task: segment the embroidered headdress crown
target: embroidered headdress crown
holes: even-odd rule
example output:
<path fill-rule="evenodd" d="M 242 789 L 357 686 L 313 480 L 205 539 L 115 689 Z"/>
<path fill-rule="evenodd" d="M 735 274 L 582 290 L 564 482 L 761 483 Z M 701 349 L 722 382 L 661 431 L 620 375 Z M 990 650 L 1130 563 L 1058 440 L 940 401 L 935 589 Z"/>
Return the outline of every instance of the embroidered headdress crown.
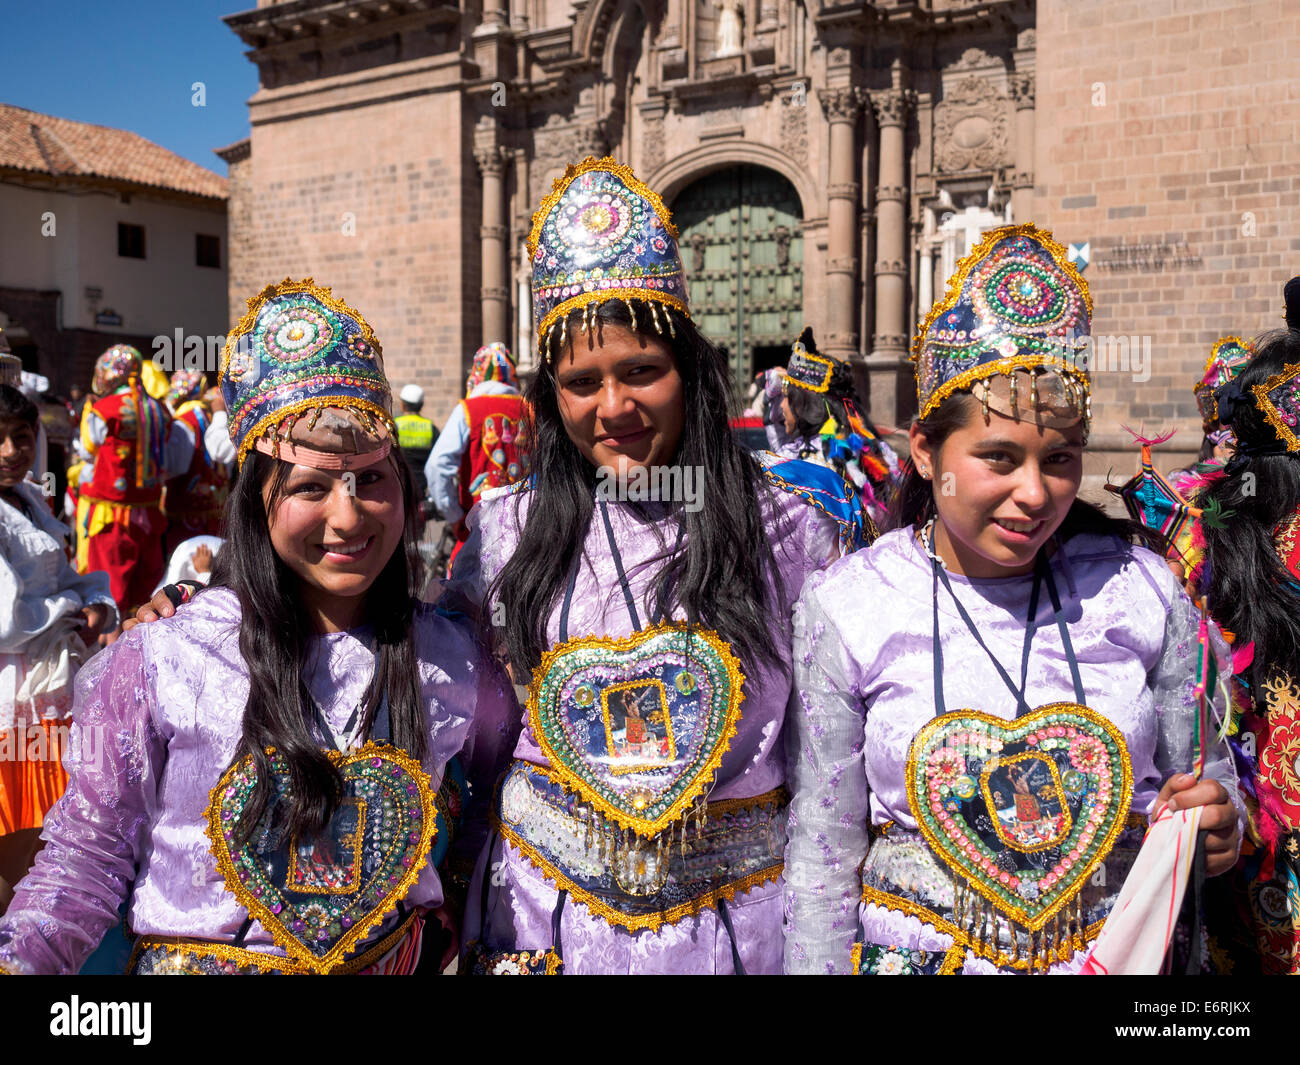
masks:
<path fill-rule="evenodd" d="M 228 338 L 223 352 L 219 380 L 228 410 L 230 436 L 238 449 L 239 464 L 260 438 L 286 439 L 297 419 L 311 414 L 311 425 L 327 407 L 350 412 L 369 434 L 395 437 L 389 383 L 384 373 L 380 343 L 362 315 L 309 278 L 269 285 L 248 301 L 248 310 Z"/>
<path fill-rule="evenodd" d="M 928 415 L 948 396 L 983 382 L 986 411 L 991 383 L 1001 375 L 1009 379 L 1010 411 L 1018 416 L 1015 375 L 1022 370 L 1030 376 L 1031 408 L 1038 406 L 1038 377 L 1050 373 L 1059 384 L 1052 402 L 1063 400 L 1088 423 L 1090 388 L 1087 361 L 1092 304 L 1087 284 L 1049 232 L 1028 223 L 991 229 L 958 265 L 943 299 L 934 305 L 919 328 L 911 349 L 917 376 L 920 417 Z"/>
<path fill-rule="evenodd" d="M 562 345 L 567 337 L 567 315 L 581 308 L 586 326 L 588 309 L 610 300 L 641 300 L 649 304 L 655 325 L 661 329 L 657 307 L 672 308 L 689 317 L 687 286 L 677 243 L 679 234 L 661 197 L 636 178 L 631 168 L 610 158 L 588 158 L 578 165 L 570 165 L 537 210 L 527 246 L 531 258 L 535 332 L 540 350 L 550 355 L 550 338 L 558 332 Z"/>

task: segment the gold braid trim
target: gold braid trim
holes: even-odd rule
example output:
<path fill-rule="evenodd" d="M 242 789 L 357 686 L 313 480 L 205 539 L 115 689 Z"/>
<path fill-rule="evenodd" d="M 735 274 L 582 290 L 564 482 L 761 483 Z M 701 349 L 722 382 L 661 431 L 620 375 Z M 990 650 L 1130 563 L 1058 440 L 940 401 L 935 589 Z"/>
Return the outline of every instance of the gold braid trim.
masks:
<path fill-rule="evenodd" d="M 1278 409 L 1268 398 L 1267 393 L 1300 375 L 1300 364 L 1286 364 L 1281 372 L 1269 377 L 1261 384 L 1253 385 L 1252 390 L 1256 398 L 1256 406 L 1274 429 L 1278 437 L 1286 446 L 1289 452 L 1300 451 L 1300 442 L 1292 428 L 1284 422 Z"/>
<path fill-rule="evenodd" d="M 963 955 L 967 952 L 991 961 L 1000 968 L 1028 971 L 1041 967 L 1041 960 L 1045 955 L 1049 963 L 1068 962 L 1074 955 L 1079 932 L 1068 934 L 1060 947 L 1041 949 L 1030 958 L 1017 958 L 1007 954 L 996 945 L 985 942 L 978 944 L 953 923 L 921 905 L 864 885 L 861 897 L 862 903 L 875 904 L 885 909 L 917 918 L 937 931 L 948 935 L 954 940 L 940 973 L 945 975 L 955 973 Z M 1103 919 L 1086 927 L 1083 932 L 1083 946 L 1096 939 L 1105 923 Z M 954 960 L 954 954 L 959 951 L 959 955 Z"/>
<path fill-rule="evenodd" d="M 710 787 L 722 760 L 738 731 L 745 678 L 729 646 L 715 631 L 701 628 L 684 629 L 673 623 L 666 622 L 645 628 L 627 637 L 588 636 L 569 640 L 544 653 L 529 685 L 527 701 L 528 724 L 543 754 L 555 772 L 554 780 L 566 790 L 578 796 L 605 817 L 645 838 L 654 837 L 687 815 L 693 802 Z M 704 763 L 695 773 L 692 782 L 660 816 L 652 820 L 627 813 L 598 793 L 593 786 L 565 766 L 542 727 L 541 710 L 538 701 L 543 678 L 556 660 L 580 648 L 596 648 L 617 653 L 634 650 L 664 632 L 686 633 L 710 645 L 722 661 L 730 682 L 728 704 L 719 737 Z"/>
<path fill-rule="evenodd" d="M 545 196 L 532 218 L 532 226 L 526 245 L 530 259 L 535 256 L 546 217 L 559 201 L 567 187 L 578 177 L 591 171 L 604 171 L 619 177 L 628 188 L 648 201 L 674 240 L 679 240 L 680 234 L 672 219 L 671 213 L 660 196 L 637 178 L 630 166 L 618 163 L 611 155 L 600 158 L 589 156 L 580 163 L 568 165 L 564 174 L 554 180 L 551 192 Z"/>
<path fill-rule="evenodd" d="M 407 772 L 419 791 L 423 818 L 420 844 L 397 884 L 384 893 L 381 900 L 370 913 L 358 919 L 324 956 L 316 956 L 285 928 L 278 917 L 240 881 L 222 831 L 221 814 L 222 794 L 240 768 L 252 762 L 251 755 L 232 764 L 210 792 L 205 832 L 210 842 L 210 849 L 228 889 L 242 907 L 263 926 L 277 945 L 309 972 L 323 974 L 335 969 L 346 955 L 393 911 L 414 885 L 427 862 L 437 830 L 431 780 L 421 765 L 401 748 L 367 742 L 362 748 L 348 755 L 333 749 L 325 752 L 337 769 L 377 757 L 401 766 Z M 266 753 L 271 756 L 275 749 L 268 747 Z"/>
<path fill-rule="evenodd" d="M 1051 256 L 1055 263 L 1079 288 L 1086 306 L 1090 323 L 1093 316 L 1093 304 L 1088 284 L 1068 257 L 1068 250 L 1053 238 L 1051 233 L 1030 222 L 990 229 L 968 254 L 960 260 L 954 273 L 949 277 L 944 298 L 933 305 L 917 329 L 911 347 L 910 361 L 918 365 L 926 337 L 934 323 L 960 301 L 964 286 L 970 274 L 992 250 L 997 243 L 1016 236 L 1026 236 L 1038 242 Z M 967 371 L 936 389 L 928 400 L 920 396 L 920 378 L 918 373 L 918 402 L 922 408 L 919 417 L 924 418 L 947 396 L 978 381 L 1021 367 L 1044 365 L 1042 357 L 1015 356 L 986 363 Z M 1086 376 L 1075 371 L 1088 392 L 1089 384 Z M 1061 369 L 1056 363 L 1050 363 L 1052 369 Z"/>
<path fill-rule="evenodd" d="M 311 975 L 313 971 L 286 957 L 263 953 L 221 942 L 172 936 L 146 936 L 137 941 L 128 961 L 127 972 L 131 973 L 142 951 L 161 947 L 171 954 L 191 955 L 199 957 L 215 957 L 241 965 L 253 965 L 288 975 Z M 390 933 L 360 955 L 329 971 L 328 975 L 351 975 L 379 961 L 409 934 L 416 915 L 414 910 Z"/>
<path fill-rule="evenodd" d="M 647 929 L 657 933 L 662 925 L 672 926 L 685 917 L 697 914 L 706 909 L 716 910 L 719 900 L 730 901 L 738 894 L 746 893 L 755 887 L 775 881 L 783 874 L 784 862 L 779 863 L 707 892 L 697 898 L 664 911 L 636 916 L 623 914 L 575 883 L 555 865 L 540 855 L 524 840 L 494 815 L 493 824 L 507 842 L 523 855 L 546 879 L 557 887 L 567 890 L 572 898 L 614 927 L 621 927 L 632 933 Z"/>
<path fill-rule="evenodd" d="M 1069 702 L 1059 702 L 1039 707 L 1012 721 L 969 709 L 958 710 L 933 719 L 916 734 L 909 750 L 905 770 L 905 782 L 909 805 L 920 833 L 933 854 L 952 872 L 966 881 L 993 909 L 1019 923 L 1031 932 L 1038 932 L 1073 899 L 1086 881 L 1109 854 L 1127 823 L 1133 788 L 1131 761 L 1123 735 L 1113 723 L 1088 707 Z M 1111 795 L 1116 807 L 1116 814 L 1104 837 L 1094 837 L 1098 847 L 1086 865 L 1078 864 L 1071 871 L 1076 890 L 1062 895 L 1056 902 L 1032 918 L 1023 907 L 1009 906 L 978 878 L 971 876 L 963 866 L 954 863 L 948 856 L 953 843 L 939 837 L 923 818 L 917 815 L 917 766 L 923 746 L 933 733 L 949 725 L 953 718 L 978 721 L 995 727 L 1001 733 L 1024 731 L 1054 712 L 1070 711 L 1102 727 L 1115 744 L 1120 756 L 1122 777 L 1119 793 Z"/>
<path fill-rule="evenodd" d="M 331 395 L 322 395 L 316 397 L 297 401 L 266 415 L 248 430 L 239 448 L 237 462 L 241 469 L 247 453 L 255 446 L 257 440 L 268 435 L 274 435 L 286 420 L 296 418 L 309 410 L 322 410 L 331 408 L 359 413 L 378 421 L 388 428 L 391 437 L 397 439 L 397 429 L 391 414 L 374 401 L 358 397 Z"/>

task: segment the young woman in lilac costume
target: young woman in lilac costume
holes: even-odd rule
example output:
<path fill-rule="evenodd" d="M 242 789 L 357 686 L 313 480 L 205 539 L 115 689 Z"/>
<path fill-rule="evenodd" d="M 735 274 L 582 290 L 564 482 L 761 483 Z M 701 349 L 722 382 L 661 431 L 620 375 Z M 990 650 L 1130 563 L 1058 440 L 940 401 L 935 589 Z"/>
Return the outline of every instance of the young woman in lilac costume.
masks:
<path fill-rule="evenodd" d="M 852 491 L 833 471 L 771 456 L 764 467 L 734 441 L 726 425 L 730 388 L 726 360 L 690 321 L 675 228 L 658 197 L 611 158 L 570 167 L 533 219 L 534 310 L 543 363 L 532 384 L 534 478 L 487 494 L 470 520 L 474 530 L 453 576 L 469 584 L 521 684 L 532 682 L 525 727 L 498 795 L 494 836 L 471 885 L 463 967 L 484 974 L 777 973 L 782 962 L 780 882 L 786 801 L 783 734 L 791 691 L 789 612 L 806 575 L 863 543 L 867 522 Z M 660 474 L 679 478 L 665 493 Z"/>
<path fill-rule="evenodd" d="M 436 860 L 445 853 L 461 799 L 452 758 L 491 765 L 516 706 L 500 674 L 480 657 L 472 627 L 415 601 L 419 580 L 409 476 L 396 449 L 379 344 L 361 315 L 310 282 L 284 282 L 262 291 L 228 341 L 221 378 L 242 469 L 227 514 L 227 540 L 211 585 L 169 618 L 133 629 L 93 661 L 77 678 L 68 793 L 46 819 L 44 850 L 0 924 L 0 970 L 22 973 L 75 973 L 116 918 L 123 899 L 137 944 L 129 970 L 136 973 L 412 972 L 419 958 L 424 914 L 445 901 Z"/>
<path fill-rule="evenodd" d="M 1199 615 L 1157 553 L 1133 545 L 1130 529 L 1077 500 L 1088 421 L 1088 377 L 1079 353 L 1092 308 L 1085 284 L 1051 235 L 1026 225 L 993 230 L 963 263 L 915 341 L 921 414 L 910 435 L 914 465 L 899 492 L 896 530 L 809 580 L 796 613 L 795 667 L 801 702 L 786 875 L 791 915 L 785 946 L 786 970 L 795 973 L 1073 972 L 1081 968 L 1142 842 L 1145 816 L 1168 799 L 1179 807 L 1202 806 L 1208 874 L 1231 867 L 1239 838 L 1236 782 L 1226 746 L 1207 735 L 1205 778 L 1191 778 Z M 1226 649 L 1212 628 L 1209 636 L 1222 663 Z"/>

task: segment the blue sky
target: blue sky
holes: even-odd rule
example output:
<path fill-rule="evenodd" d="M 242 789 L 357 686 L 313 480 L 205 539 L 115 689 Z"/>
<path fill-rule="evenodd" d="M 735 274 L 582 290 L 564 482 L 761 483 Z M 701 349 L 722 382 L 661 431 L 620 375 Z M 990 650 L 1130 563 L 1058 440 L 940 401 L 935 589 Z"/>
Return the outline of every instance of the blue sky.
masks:
<path fill-rule="evenodd" d="M 70 119 L 130 130 L 224 176 L 228 168 L 211 150 L 249 135 L 247 99 L 257 90 L 257 69 L 245 56 L 246 46 L 221 20 L 221 16 L 255 7 L 256 0 L 44 0 L 26 3 L 0 0 L 6 48 L 0 64 L 0 102 Z M 204 82 L 206 107 L 192 106 L 193 83 Z"/>

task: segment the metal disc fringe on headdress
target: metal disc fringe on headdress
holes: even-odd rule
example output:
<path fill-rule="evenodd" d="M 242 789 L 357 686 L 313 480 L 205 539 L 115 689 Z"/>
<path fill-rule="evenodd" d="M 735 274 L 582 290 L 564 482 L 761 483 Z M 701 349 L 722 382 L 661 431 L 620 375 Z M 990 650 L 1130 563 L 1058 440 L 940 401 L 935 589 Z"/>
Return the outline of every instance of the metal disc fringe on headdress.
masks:
<path fill-rule="evenodd" d="M 527 246 L 531 258 L 535 333 L 541 351 L 550 359 L 552 338 L 557 332 L 562 345 L 568 338 L 567 316 L 574 310 L 583 310 L 582 330 L 589 328 L 589 312 L 608 300 L 625 300 L 636 322 L 632 299 L 649 303 L 652 322 L 661 333 L 660 309 L 674 309 L 689 317 L 687 286 L 677 242 L 679 234 L 661 197 L 636 178 L 631 168 L 610 158 L 588 158 L 579 164 L 569 166 L 537 210 Z M 664 314 L 670 333 L 673 329 L 671 316 Z"/>
<path fill-rule="evenodd" d="M 1062 403 L 1087 425 L 1090 418 L 1090 385 L 1087 363 L 1092 304 L 1086 281 L 1069 261 L 1067 251 L 1048 232 L 1030 223 L 994 228 L 959 263 L 943 299 L 936 303 L 918 328 L 911 355 L 916 368 L 920 417 L 928 416 L 948 396 L 983 382 L 982 405 L 1018 418 L 1022 410 L 1033 416 L 1039 408 L 1052 419 L 1038 424 L 1056 424 L 1060 418 L 1046 408 L 1045 403 Z M 1023 405 L 1015 377 L 1018 370 L 1029 375 L 1028 406 Z"/>

